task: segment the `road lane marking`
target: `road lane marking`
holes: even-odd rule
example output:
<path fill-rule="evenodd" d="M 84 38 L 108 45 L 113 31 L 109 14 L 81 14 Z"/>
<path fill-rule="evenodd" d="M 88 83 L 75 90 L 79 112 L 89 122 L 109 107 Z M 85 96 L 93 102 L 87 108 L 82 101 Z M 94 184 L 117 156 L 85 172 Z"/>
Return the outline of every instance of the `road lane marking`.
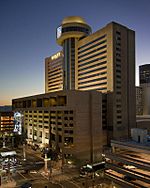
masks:
<path fill-rule="evenodd" d="M 79 185 L 70 180 L 64 180 L 64 182 L 68 182 L 71 183 L 78 188 L 81 188 Z"/>
<path fill-rule="evenodd" d="M 28 179 L 24 176 L 23 176 L 19 171 L 18 174 L 22 176 L 24 179 Z"/>

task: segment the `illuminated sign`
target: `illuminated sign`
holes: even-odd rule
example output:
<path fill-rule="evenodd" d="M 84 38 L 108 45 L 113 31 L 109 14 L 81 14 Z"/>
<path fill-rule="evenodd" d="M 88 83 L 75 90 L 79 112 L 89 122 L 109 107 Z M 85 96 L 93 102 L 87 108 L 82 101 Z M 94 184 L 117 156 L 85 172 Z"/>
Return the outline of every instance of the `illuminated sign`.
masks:
<path fill-rule="evenodd" d="M 51 56 L 51 60 L 54 60 L 58 58 L 59 56 L 60 58 L 61 53 L 59 52 L 55 54 L 56 55 Z"/>
<path fill-rule="evenodd" d="M 22 132 L 22 114 L 18 112 L 15 112 L 14 115 L 14 126 L 15 126 L 13 131 L 19 134 L 20 136 Z"/>
<path fill-rule="evenodd" d="M 62 26 L 58 27 L 57 30 L 56 35 L 57 39 L 61 36 L 62 32 Z"/>

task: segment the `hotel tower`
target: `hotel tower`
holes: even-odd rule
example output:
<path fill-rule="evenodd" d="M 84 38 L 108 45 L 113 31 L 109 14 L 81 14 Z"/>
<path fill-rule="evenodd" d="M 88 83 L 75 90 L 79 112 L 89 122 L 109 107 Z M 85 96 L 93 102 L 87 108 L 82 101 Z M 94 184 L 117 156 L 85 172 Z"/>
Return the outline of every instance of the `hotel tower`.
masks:
<path fill-rule="evenodd" d="M 62 48 L 63 57 L 60 62 L 61 68 L 61 78 L 60 78 L 62 85 L 59 87 L 65 90 L 80 90 L 84 91 L 95 90 L 103 93 L 103 128 L 107 129 L 109 136 L 117 138 L 124 136 L 129 136 L 130 127 L 135 127 L 135 52 L 135 32 L 124 26 L 115 22 L 111 22 L 101 29 L 93 33 L 91 27 L 87 24 L 83 18 L 75 16 L 65 17 L 61 24 L 56 30 L 56 41 Z M 45 78 L 46 84 L 47 82 L 46 93 L 49 87 L 49 92 L 53 91 L 53 88 L 50 88 L 48 82 L 52 75 L 55 74 L 55 70 L 53 70 L 53 74 L 47 74 Z M 53 79 L 53 84 L 57 87 L 57 83 Z M 48 62 L 46 58 L 46 73 L 47 71 L 47 66 Z M 52 65 L 49 61 L 49 71 Z M 59 52 L 54 55 L 60 54 Z M 48 58 L 49 59 L 54 58 L 52 57 Z M 58 74 L 56 69 L 56 75 Z"/>
<path fill-rule="evenodd" d="M 61 152 L 65 159 L 70 156 L 80 159 L 89 160 L 92 162 L 99 159 L 104 145 L 110 144 L 110 139 L 120 139 L 129 137 L 130 128 L 135 126 L 135 32 L 120 24 L 112 22 L 101 29 L 93 33 L 91 27 L 87 24 L 83 18 L 76 16 L 65 17 L 56 30 L 56 43 L 61 46 L 62 50 L 45 59 L 45 94 L 37 95 L 13 100 L 13 109 L 22 113 L 24 118 L 24 126 L 27 131 L 28 138 L 27 139 L 29 143 L 36 144 L 43 148 L 47 144 Z"/>

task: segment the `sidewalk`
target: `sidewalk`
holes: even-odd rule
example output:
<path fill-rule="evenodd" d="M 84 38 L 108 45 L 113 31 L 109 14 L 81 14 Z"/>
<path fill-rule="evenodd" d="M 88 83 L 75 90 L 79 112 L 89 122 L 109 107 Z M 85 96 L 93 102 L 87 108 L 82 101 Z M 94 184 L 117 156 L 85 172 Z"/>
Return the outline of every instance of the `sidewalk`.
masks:
<path fill-rule="evenodd" d="M 16 183 L 13 179 L 12 181 L 3 183 L 2 184 L 0 187 L 1 188 L 15 188 L 16 187 Z"/>

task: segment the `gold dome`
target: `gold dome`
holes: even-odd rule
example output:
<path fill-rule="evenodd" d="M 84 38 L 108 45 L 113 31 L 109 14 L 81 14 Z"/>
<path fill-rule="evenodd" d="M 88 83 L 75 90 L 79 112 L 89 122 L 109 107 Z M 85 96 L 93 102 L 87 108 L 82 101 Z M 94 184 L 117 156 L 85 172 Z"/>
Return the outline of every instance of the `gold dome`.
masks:
<path fill-rule="evenodd" d="M 64 24 L 74 23 L 78 23 L 85 24 L 87 25 L 87 24 L 83 18 L 78 16 L 71 16 L 64 18 L 62 22 L 62 26 Z"/>

